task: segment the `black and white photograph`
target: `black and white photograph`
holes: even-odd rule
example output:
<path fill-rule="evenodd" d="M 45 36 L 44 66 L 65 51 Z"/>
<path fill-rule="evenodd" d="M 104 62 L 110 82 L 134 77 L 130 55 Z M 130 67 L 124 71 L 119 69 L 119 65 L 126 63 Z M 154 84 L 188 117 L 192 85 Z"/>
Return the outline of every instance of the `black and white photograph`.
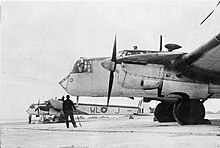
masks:
<path fill-rule="evenodd" d="M 58 0 L 44 0 L 40 1 L 32 0 L 3 0 L 0 7 L 1 21 L 1 47 L 0 126 L 0 148 L 121 148 L 220 148 L 220 0 L 68 0 L 64 1 Z"/>

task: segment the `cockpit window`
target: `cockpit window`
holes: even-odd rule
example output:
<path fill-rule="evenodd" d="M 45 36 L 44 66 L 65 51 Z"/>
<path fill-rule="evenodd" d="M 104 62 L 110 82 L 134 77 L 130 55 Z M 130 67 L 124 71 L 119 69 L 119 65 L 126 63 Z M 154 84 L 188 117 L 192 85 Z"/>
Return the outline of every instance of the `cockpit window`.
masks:
<path fill-rule="evenodd" d="M 153 53 L 155 53 L 155 51 L 140 50 L 125 50 L 123 51 L 119 51 L 117 55 L 118 56 L 123 57 L 131 55 L 140 54 Z"/>
<path fill-rule="evenodd" d="M 31 104 L 29 108 L 35 108 L 35 105 L 33 104 Z"/>
<path fill-rule="evenodd" d="M 124 51 L 120 51 L 117 53 L 117 57 L 121 56 L 122 57 L 123 57 Z"/>
<path fill-rule="evenodd" d="M 73 67 L 73 68 L 72 72 L 75 73 L 88 73 L 92 71 L 91 68 L 91 62 L 92 64 L 91 60 L 86 59 L 82 59 L 82 58 L 78 60 L 77 60 Z"/>

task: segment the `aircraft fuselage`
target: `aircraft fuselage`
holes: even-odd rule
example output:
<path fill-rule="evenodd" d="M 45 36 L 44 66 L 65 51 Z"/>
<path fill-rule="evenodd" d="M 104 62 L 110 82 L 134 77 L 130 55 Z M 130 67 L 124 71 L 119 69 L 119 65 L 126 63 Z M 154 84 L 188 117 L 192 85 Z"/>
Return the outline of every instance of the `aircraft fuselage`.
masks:
<path fill-rule="evenodd" d="M 113 83 L 113 87 L 112 91 L 111 96 L 132 97 L 154 97 L 158 96 L 158 90 L 160 90 L 162 95 L 167 95 L 174 92 L 179 92 L 188 94 L 192 99 L 205 99 L 208 97 L 219 97 L 220 91 L 220 84 L 214 84 L 210 81 L 206 81 L 205 77 L 200 74 L 196 72 L 192 72 L 187 74 L 184 73 L 184 70 L 178 70 L 178 68 L 169 67 L 169 63 L 164 64 L 160 63 L 156 64 L 150 62 L 146 64 L 136 64 L 127 62 L 129 63 L 123 63 L 117 64 L 116 69 L 114 75 L 115 78 Z M 69 75 L 65 89 L 70 95 L 75 96 L 98 96 L 100 97 L 107 96 L 108 85 L 109 75 L 109 71 L 103 68 L 101 63 L 108 58 L 103 58 L 80 59 L 76 62 L 72 70 Z"/>

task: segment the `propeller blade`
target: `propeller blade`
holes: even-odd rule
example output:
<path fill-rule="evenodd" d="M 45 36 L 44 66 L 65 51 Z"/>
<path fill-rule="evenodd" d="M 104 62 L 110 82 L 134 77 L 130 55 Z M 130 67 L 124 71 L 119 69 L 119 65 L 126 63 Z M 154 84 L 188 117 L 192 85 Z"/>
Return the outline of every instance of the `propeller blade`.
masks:
<path fill-rule="evenodd" d="M 112 57 L 111 61 L 114 61 L 115 63 L 116 59 L 116 34 L 115 37 L 113 49 Z"/>
<path fill-rule="evenodd" d="M 39 109 L 40 103 L 40 98 L 38 101 L 38 108 L 37 106 L 38 116 L 39 114 L 40 107 Z"/>
<path fill-rule="evenodd" d="M 214 11 L 214 10 L 199 24 L 201 25 L 211 16 Z"/>
<path fill-rule="evenodd" d="M 109 103 L 112 89 L 114 77 L 114 72 L 111 71 L 110 74 L 109 83 L 108 92 L 107 105 L 107 109 L 109 104 Z"/>
<path fill-rule="evenodd" d="M 162 51 L 162 35 L 160 35 L 160 46 L 159 51 Z"/>
<path fill-rule="evenodd" d="M 108 92 L 107 101 L 107 107 L 108 109 L 111 94 L 113 83 L 114 77 L 114 73 L 116 66 L 116 54 L 117 50 L 116 43 L 117 45 L 116 41 L 117 43 L 116 34 L 115 37 L 114 43 L 112 56 L 111 60 L 114 65 L 112 66 L 115 66 L 111 69 L 110 73 L 109 82 Z"/>
<path fill-rule="evenodd" d="M 218 6 L 220 3 L 220 1 L 219 1 L 216 6 L 215 9 L 212 10 L 209 14 L 200 24 L 201 25 L 213 14 L 215 10 Z"/>
<path fill-rule="evenodd" d="M 38 106 L 35 110 L 35 112 L 39 110 Z"/>

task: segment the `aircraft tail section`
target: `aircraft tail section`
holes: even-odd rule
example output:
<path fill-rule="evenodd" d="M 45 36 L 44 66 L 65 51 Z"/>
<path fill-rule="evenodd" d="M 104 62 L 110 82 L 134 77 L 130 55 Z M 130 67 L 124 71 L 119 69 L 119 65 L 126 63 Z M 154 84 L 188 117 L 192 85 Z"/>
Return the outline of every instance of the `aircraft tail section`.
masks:
<path fill-rule="evenodd" d="M 138 108 L 139 108 L 137 112 L 138 113 L 142 113 L 143 105 L 143 99 L 141 99 L 138 103 Z"/>
<path fill-rule="evenodd" d="M 150 108 L 149 103 L 144 103 L 144 101 L 142 98 L 138 103 L 138 108 L 139 108 L 136 114 L 135 112 L 134 115 L 150 115 Z"/>

